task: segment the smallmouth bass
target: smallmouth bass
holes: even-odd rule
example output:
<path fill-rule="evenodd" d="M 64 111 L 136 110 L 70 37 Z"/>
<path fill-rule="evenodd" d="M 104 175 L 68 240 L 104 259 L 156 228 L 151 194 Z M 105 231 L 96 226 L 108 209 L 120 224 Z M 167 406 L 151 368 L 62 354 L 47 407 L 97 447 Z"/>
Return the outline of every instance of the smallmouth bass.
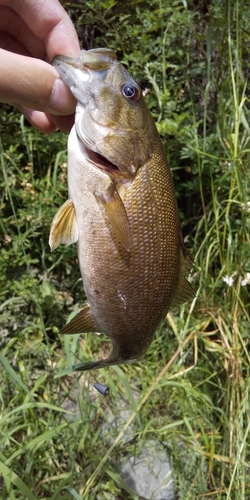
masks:
<path fill-rule="evenodd" d="M 84 363 L 75 367 L 79 371 L 132 362 L 141 357 L 147 350 L 152 341 L 155 331 L 165 317 L 169 309 L 194 297 L 194 291 L 185 277 L 193 264 L 183 242 L 175 194 L 171 175 L 162 143 L 151 115 L 146 105 L 139 87 L 110 49 L 93 49 L 88 51 L 82 50 L 78 58 L 59 56 L 54 59 L 53 64 L 62 79 L 70 88 L 77 101 L 75 124 L 70 133 L 68 141 L 68 184 L 69 198 L 59 210 L 52 222 L 49 242 L 52 251 L 61 243 L 66 244 L 77 242 L 80 269 L 87 298 L 87 302 L 76 316 L 60 332 L 66 334 L 90 332 L 103 332 L 112 340 L 113 348 L 109 358 Z"/>

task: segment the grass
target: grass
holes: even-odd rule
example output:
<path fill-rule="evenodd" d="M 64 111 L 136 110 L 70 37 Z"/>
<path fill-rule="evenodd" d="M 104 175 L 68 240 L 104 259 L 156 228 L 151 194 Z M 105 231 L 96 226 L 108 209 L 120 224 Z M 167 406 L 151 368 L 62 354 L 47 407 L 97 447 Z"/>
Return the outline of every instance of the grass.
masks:
<path fill-rule="evenodd" d="M 108 342 L 99 336 L 59 336 L 59 331 L 65 320 L 84 300 L 75 249 L 61 247 L 51 254 L 48 247 L 49 226 L 56 211 L 67 197 L 66 172 L 66 138 L 60 133 L 45 138 L 25 124 L 16 113 L 3 106 L 1 130 L 0 219 L 0 327 L 2 382 L 0 389 L 1 412 L 0 427 L 0 496 L 5 500 L 80 499 L 115 499 L 136 498 L 119 476 L 119 460 L 141 450 L 147 439 L 156 439 L 164 443 L 172 462 L 176 493 L 179 500 L 246 500 L 250 498 L 249 461 L 249 323 L 250 250 L 249 239 L 249 142 L 248 41 L 249 25 L 248 6 L 240 1 L 211 3 L 209 13 L 203 12 L 203 3 L 198 1 L 197 8 L 184 2 L 161 2 L 155 1 L 141 10 L 140 2 L 134 2 L 131 9 L 138 22 L 135 26 L 117 4 L 98 6 L 86 1 L 90 28 L 94 8 L 97 21 L 105 13 L 105 34 L 101 33 L 101 23 L 95 45 L 108 45 L 117 49 L 124 61 L 131 63 L 131 70 L 144 85 L 151 87 L 147 100 L 165 144 L 173 174 L 186 243 L 195 259 L 192 281 L 198 292 L 194 302 L 171 311 L 156 335 L 144 362 L 80 375 L 72 372 L 71 366 L 83 358 L 100 357 L 109 347 Z M 121 400 L 127 401 L 130 415 L 122 428 L 117 429 L 112 442 L 101 431 L 109 410 L 118 415 Z M 91 387 L 96 380 L 110 387 L 110 396 L 104 399 Z M 123 438 L 129 427 L 134 439 L 126 443 Z M 123 25 L 123 38 L 118 29 L 119 23 Z"/>

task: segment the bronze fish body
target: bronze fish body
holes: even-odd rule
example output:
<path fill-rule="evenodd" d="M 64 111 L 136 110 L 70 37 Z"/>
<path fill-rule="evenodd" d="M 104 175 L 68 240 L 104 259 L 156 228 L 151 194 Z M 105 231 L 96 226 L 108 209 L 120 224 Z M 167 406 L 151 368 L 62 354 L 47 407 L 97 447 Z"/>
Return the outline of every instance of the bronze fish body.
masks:
<path fill-rule="evenodd" d="M 59 243 L 70 244 L 77 241 L 79 264 L 87 298 L 87 302 L 77 315 L 63 328 L 61 333 L 103 332 L 112 339 L 113 349 L 109 358 L 80 364 L 78 370 L 84 370 L 131 362 L 138 359 L 146 352 L 158 327 L 169 309 L 193 297 L 193 289 L 185 277 L 191 267 L 192 263 L 182 239 L 177 206 L 172 179 L 162 143 L 150 113 L 145 103 L 139 87 L 122 65 L 118 62 L 114 53 L 107 49 L 95 49 L 88 51 L 83 50 L 77 59 L 59 56 L 54 59 L 53 64 L 63 80 L 70 88 L 77 101 L 75 124 L 70 133 L 68 141 L 68 184 L 69 198 L 59 210 L 51 224 L 50 243 L 52 251 Z"/>

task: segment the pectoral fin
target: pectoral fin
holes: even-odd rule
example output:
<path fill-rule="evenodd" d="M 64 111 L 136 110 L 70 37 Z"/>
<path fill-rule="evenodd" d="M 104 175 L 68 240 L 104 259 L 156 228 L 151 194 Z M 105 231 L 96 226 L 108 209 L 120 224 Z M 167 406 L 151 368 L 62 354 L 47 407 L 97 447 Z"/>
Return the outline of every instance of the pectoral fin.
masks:
<path fill-rule="evenodd" d="M 50 232 L 49 243 L 52 252 L 59 244 L 70 245 L 78 240 L 78 229 L 76 223 L 75 213 L 75 209 L 72 200 L 68 199 L 60 208 L 53 219 Z"/>
<path fill-rule="evenodd" d="M 92 317 L 90 311 L 89 304 L 85 304 L 78 314 L 72 318 L 70 322 L 65 325 L 60 332 L 62 334 L 73 334 L 78 333 L 95 332 L 99 330 L 99 329 Z"/>
<path fill-rule="evenodd" d="M 112 182 L 109 187 L 105 193 L 101 192 L 95 192 L 95 196 L 97 199 L 103 206 L 117 238 L 120 241 L 127 251 L 130 251 L 131 245 L 130 230 L 128 218 L 123 202 L 114 184 Z"/>

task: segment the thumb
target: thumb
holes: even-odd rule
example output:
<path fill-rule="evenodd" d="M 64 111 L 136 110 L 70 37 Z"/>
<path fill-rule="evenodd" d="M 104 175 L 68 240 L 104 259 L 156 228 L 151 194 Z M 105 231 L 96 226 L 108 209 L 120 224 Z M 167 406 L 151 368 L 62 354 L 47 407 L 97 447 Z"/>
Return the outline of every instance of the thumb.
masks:
<path fill-rule="evenodd" d="M 4 102 L 17 106 L 23 106 L 46 113 L 50 113 L 62 115 L 68 115 L 74 112 L 76 102 L 68 87 L 63 83 L 55 69 L 49 64 L 41 60 L 17 54 L 0 49 L 0 101 Z"/>

